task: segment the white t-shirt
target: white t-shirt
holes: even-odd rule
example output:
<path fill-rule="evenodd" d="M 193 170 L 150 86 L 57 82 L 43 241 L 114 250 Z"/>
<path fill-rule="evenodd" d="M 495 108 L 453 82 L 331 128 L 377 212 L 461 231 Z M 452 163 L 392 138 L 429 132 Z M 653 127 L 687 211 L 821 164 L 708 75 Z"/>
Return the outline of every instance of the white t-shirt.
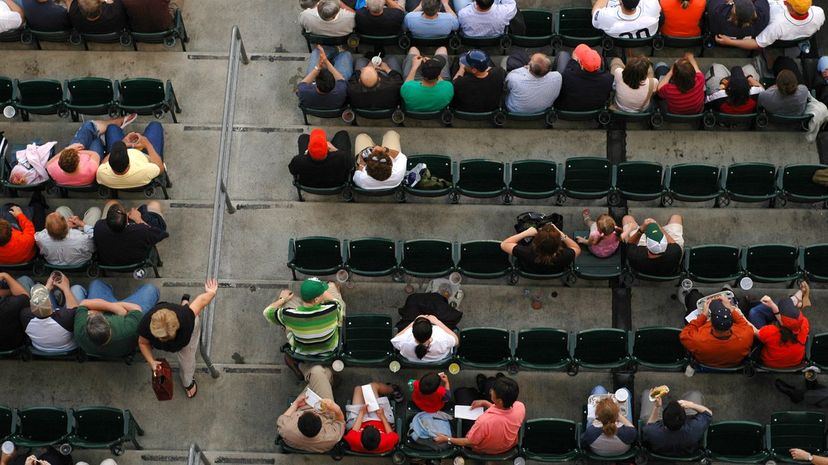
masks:
<path fill-rule="evenodd" d="M 645 38 L 654 36 L 658 30 L 661 8 L 658 0 L 641 0 L 633 15 L 627 15 L 622 12 L 620 0 L 609 0 L 607 6 L 598 10 L 593 14 L 592 23 L 593 27 L 602 30 L 611 37 L 620 38 Z"/>
<path fill-rule="evenodd" d="M 825 21 L 824 11 L 820 7 L 812 6 L 809 10 L 807 18 L 803 20 L 799 20 L 792 18 L 782 0 L 772 0 L 769 2 L 770 10 L 770 22 L 755 39 L 758 45 L 763 48 L 767 47 L 778 40 L 790 40 L 803 39 L 811 36 L 819 30 Z"/>
<path fill-rule="evenodd" d="M 647 110 L 650 102 L 646 100 L 649 93 L 651 99 L 655 92 L 658 82 L 655 78 L 648 78 L 652 83 L 652 94 L 650 94 L 650 82 L 647 80 L 643 81 L 637 89 L 630 88 L 623 80 L 623 68 L 620 67 L 613 70 L 615 93 L 614 101 L 619 109 L 626 112 L 639 112 Z"/>
<path fill-rule="evenodd" d="M 406 172 L 407 158 L 403 153 L 399 153 L 394 159 L 392 166 L 392 172 L 389 178 L 383 181 L 377 180 L 368 175 L 366 169 L 360 169 L 355 171 L 353 178 L 354 183 L 360 188 L 368 190 L 373 190 L 388 189 L 396 187 L 401 183 Z"/>
<path fill-rule="evenodd" d="M 432 339 L 427 353 L 422 359 L 416 358 L 415 349 L 418 344 L 411 330 L 399 333 L 391 341 L 392 345 L 407 359 L 414 362 L 434 362 L 443 360 L 447 358 L 456 343 L 453 335 L 448 333 L 438 326 L 432 325 Z"/>
<path fill-rule="evenodd" d="M 9 6 L 4 2 L 0 2 L 0 32 L 4 32 L 20 28 L 23 22 L 22 18 L 20 14 L 11 10 Z"/>

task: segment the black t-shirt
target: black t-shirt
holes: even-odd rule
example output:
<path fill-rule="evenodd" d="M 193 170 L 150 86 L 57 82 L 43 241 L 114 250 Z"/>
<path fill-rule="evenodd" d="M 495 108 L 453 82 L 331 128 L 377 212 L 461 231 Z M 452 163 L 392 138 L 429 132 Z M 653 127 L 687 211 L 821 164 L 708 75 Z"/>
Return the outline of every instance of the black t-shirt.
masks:
<path fill-rule="evenodd" d="M 104 265 L 122 266 L 141 262 L 146 259 L 150 251 L 154 245 L 170 235 L 167 232 L 145 223 L 141 224 L 129 223 L 121 233 L 114 233 L 107 225 L 105 219 L 99 221 L 94 225 L 93 238 L 98 256 L 99 262 Z"/>
<path fill-rule="evenodd" d="M 122 0 L 128 19 L 131 31 L 142 33 L 149 33 L 169 30 L 172 26 L 172 15 L 170 11 L 170 0 Z"/>
<path fill-rule="evenodd" d="M 116 0 L 111 4 L 101 3 L 102 11 L 100 17 L 92 21 L 88 20 L 80 10 L 79 6 L 79 2 L 74 0 L 69 9 L 69 17 L 72 24 L 77 31 L 81 33 L 98 34 L 117 32 L 121 32 L 127 25 L 126 13 L 120 0 Z"/>
<path fill-rule="evenodd" d="M 382 36 L 395 35 L 400 33 L 402 29 L 402 25 L 405 15 L 404 11 L 394 8 L 384 8 L 383 13 L 378 16 L 374 16 L 365 8 L 361 8 L 355 11 L 355 28 L 356 32 L 367 35 Z"/>
<path fill-rule="evenodd" d="M 196 316 L 189 306 L 185 306 L 163 302 L 160 302 L 143 316 L 138 328 L 138 334 L 150 341 L 151 346 L 157 349 L 169 352 L 178 352 L 189 344 L 194 328 Z M 180 325 L 174 338 L 169 341 L 161 341 L 153 335 L 150 330 L 150 324 L 152 315 L 160 309 L 167 309 L 173 311 L 177 317 Z"/>
<path fill-rule="evenodd" d="M 682 251 L 680 245 L 671 242 L 664 253 L 655 258 L 648 258 L 648 249 L 644 246 L 639 246 L 627 247 L 627 259 L 631 267 L 637 271 L 645 274 L 657 276 L 665 276 L 672 275 L 676 273 L 682 257 Z"/>
<path fill-rule="evenodd" d="M 68 332 L 74 332 L 74 320 L 76 309 L 72 308 L 61 307 L 61 308 L 55 310 L 48 318 L 52 319 Z M 28 306 L 20 312 L 19 316 L 20 322 L 25 329 L 30 322 L 38 317 L 33 314 Z"/>
<path fill-rule="evenodd" d="M 71 29 L 68 12 L 66 8 L 51 1 L 45 3 L 41 3 L 36 0 L 23 0 L 23 8 L 27 25 L 34 30 L 51 32 Z"/>
<path fill-rule="evenodd" d="M 562 76 L 562 86 L 560 94 L 555 103 L 555 108 L 570 111 L 587 111 L 603 108 L 608 101 L 614 78 L 606 71 L 587 72 L 583 70 L 575 60 L 570 60 L 565 69 Z"/>
<path fill-rule="evenodd" d="M 25 342 L 26 338 L 25 331 L 25 325 L 22 324 L 21 317 L 22 310 L 28 308 L 29 304 L 29 298 L 24 294 L 19 296 L 9 296 L 0 298 L 0 350 L 12 350 L 22 346 Z"/>
<path fill-rule="evenodd" d="M 403 83 L 403 78 L 399 72 L 391 70 L 386 76 L 383 72 L 379 74 L 379 81 L 375 87 L 367 89 L 359 82 L 360 72 L 356 71 L 349 80 L 347 92 L 352 107 L 362 109 L 375 109 L 373 110 L 394 108 L 399 104 L 400 98 L 400 89 Z"/>
<path fill-rule="evenodd" d="M 470 73 L 466 73 L 453 82 L 454 86 L 454 96 L 452 106 L 458 110 L 470 112 L 485 112 L 494 110 L 499 108 L 506 74 L 504 69 L 494 67 L 489 70 L 488 75 L 484 78 L 478 78 Z"/>
<path fill-rule="evenodd" d="M 530 273 L 543 274 L 553 274 L 563 272 L 572 264 L 575 259 L 575 251 L 565 246 L 556 259 L 552 264 L 548 265 L 539 264 L 535 262 L 536 256 L 532 249 L 531 245 L 521 243 L 514 247 L 511 254 L 516 257 L 522 270 Z"/>
<path fill-rule="evenodd" d="M 767 0 L 754 0 L 754 6 L 757 16 L 757 18 L 751 26 L 746 28 L 738 28 L 727 20 L 733 8 L 729 0 L 708 0 L 707 5 L 708 20 L 711 33 L 716 34 L 721 34 L 739 39 L 749 36 L 754 38 L 768 25 L 770 18 L 769 4 Z"/>
<path fill-rule="evenodd" d="M 351 169 L 354 165 L 354 160 L 349 152 L 339 150 L 330 152 L 327 157 L 322 161 L 313 160 L 308 154 L 301 154 L 294 156 L 289 165 L 289 170 L 291 174 L 298 177 L 301 184 L 309 187 L 326 188 L 341 186 L 349 177 Z"/>

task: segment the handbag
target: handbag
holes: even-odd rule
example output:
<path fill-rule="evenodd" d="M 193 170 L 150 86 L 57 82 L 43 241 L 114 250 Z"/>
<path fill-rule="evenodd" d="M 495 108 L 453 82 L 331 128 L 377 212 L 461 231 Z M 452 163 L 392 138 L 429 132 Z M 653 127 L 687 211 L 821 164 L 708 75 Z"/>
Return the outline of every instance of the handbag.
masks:
<path fill-rule="evenodd" d="M 152 375 L 152 387 L 158 400 L 161 401 L 171 400 L 173 397 L 173 391 L 172 370 L 166 359 L 158 359 L 160 365 L 156 371 Z"/>

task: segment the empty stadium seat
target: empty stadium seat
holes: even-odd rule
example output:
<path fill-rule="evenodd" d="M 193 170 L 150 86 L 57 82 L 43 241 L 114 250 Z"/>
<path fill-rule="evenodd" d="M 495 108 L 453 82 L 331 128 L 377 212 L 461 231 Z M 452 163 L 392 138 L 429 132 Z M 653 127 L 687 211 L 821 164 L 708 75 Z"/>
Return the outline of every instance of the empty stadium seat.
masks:
<path fill-rule="evenodd" d="M 509 35 L 513 46 L 528 48 L 538 48 L 550 45 L 554 36 L 554 16 L 551 11 L 542 9 L 521 9 L 526 29 L 525 34 L 517 34 L 510 32 Z"/>
<path fill-rule="evenodd" d="M 807 348 L 807 352 L 806 359 L 810 361 L 811 364 L 823 370 L 828 369 L 828 333 L 818 333 L 812 335 L 810 342 Z"/>
<path fill-rule="evenodd" d="M 794 246 L 782 244 L 757 244 L 744 249 L 742 253 L 742 268 L 748 277 L 757 282 L 767 283 L 792 282 L 800 277 L 798 262 L 799 250 Z"/>
<path fill-rule="evenodd" d="M 345 269 L 357 275 L 374 277 L 391 275 L 398 270 L 398 256 L 395 242 L 389 239 L 381 238 L 364 238 L 353 240 L 344 240 L 344 246 L 347 256 L 345 263 Z"/>
<path fill-rule="evenodd" d="M 628 200 L 644 201 L 660 199 L 664 192 L 663 181 L 664 169 L 659 163 L 643 161 L 626 161 L 613 166 L 612 179 L 612 192 L 609 198 L 611 205 L 621 205 L 621 199 Z"/>
<path fill-rule="evenodd" d="M 534 370 L 553 370 L 557 371 L 568 370 L 572 362 L 570 351 L 569 333 L 563 330 L 551 328 L 531 328 L 518 331 L 514 357 L 515 361 L 519 368 Z"/>
<path fill-rule="evenodd" d="M 805 279 L 809 281 L 823 283 L 828 281 L 828 244 L 815 244 L 803 248 L 800 253 L 800 269 Z"/>
<path fill-rule="evenodd" d="M 697 282 L 706 283 L 734 282 L 743 276 L 740 257 L 741 250 L 737 247 L 715 244 L 701 245 L 686 248 L 684 259 L 684 270 L 688 278 Z"/>
<path fill-rule="evenodd" d="M 459 260 L 457 265 L 457 269 L 462 275 L 473 278 L 484 279 L 492 279 L 501 277 L 510 273 L 512 269 L 511 262 L 508 254 L 501 249 L 499 241 L 488 240 L 486 241 L 471 241 L 460 244 Z"/>
<path fill-rule="evenodd" d="M 88 77 L 64 81 L 64 94 L 66 102 L 66 106 L 70 112 L 73 121 L 79 121 L 79 115 L 108 115 L 117 113 L 116 104 L 116 100 L 112 81 L 104 78 Z"/>
<path fill-rule="evenodd" d="M 451 195 L 454 202 L 458 201 L 460 195 L 476 198 L 491 198 L 500 196 L 506 193 L 507 187 L 504 178 L 504 174 L 506 167 L 503 162 L 490 160 L 476 159 L 462 160 L 459 164 L 459 168 L 455 170 L 457 174 L 457 178 L 455 181 L 455 192 Z"/>
<path fill-rule="evenodd" d="M 751 463 L 764 463 L 767 459 L 768 455 L 765 449 L 765 427 L 758 423 L 746 421 L 722 421 L 711 423 L 707 428 L 704 440 L 704 448 L 707 452 L 709 459 L 715 462 L 736 463 L 744 464 Z"/>
<path fill-rule="evenodd" d="M 766 442 L 770 458 L 778 462 L 791 463 L 797 463 L 791 456 L 789 450 L 794 447 L 803 449 L 814 455 L 823 455 L 826 450 L 825 415 L 820 412 L 796 411 L 780 412 L 772 414 L 767 430 Z"/>
<path fill-rule="evenodd" d="M 620 329 L 610 328 L 596 328 L 581 331 L 577 333 L 573 354 L 574 362 L 581 368 L 601 370 L 622 368 L 627 366 L 630 360 L 628 353 L 628 332 Z"/>
<path fill-rule="evenodd" d="M 0 107 L 4 108 L 9 105 L 13 105 L 14 95 L 14 85 L 12 80 L 6 77 L 0 77 Z"/>
<path fill-rule="evenodd" d="M 639 368 L 643 367 L 661 371 L 680 371 L 684 369 L 689 361 L 687 352 L 679 339 L 680 329 L 669 327 L 644 327 L 635 331 L 631 341 L 629 352 L 632 360 Z"/>
<path fill-rule="evenodd" d="M 72 421 L 66 409 L 51 407 L 31 407 L 17 411 L 18 429 L 12 440 L 17 447 L 44 447 L 66 443 L 73 431 Z"/>
<path fill-rule="evenodd" d="M 512 359 L 511 341 L 510 332 L 504 329 L 479 327 L 462 329 L 459 334 L 460 340 L 457 350 L 457 359 L 461 365 L 470 368 L 493 369 L 506 367 L 511 363 Z"/>
<path fill-rule="evenodd" d="M 722 181 L 723 194 L 722 199 L 725 205 L 731 201 L 746 202 L 754 202 L 773 201 L 777 195 L 777 188 L 776 184 L 777 170 L 774 165 L 767 163 L 739 163 L 728 166 Z"/>
<path fill-rule="evenodd" d="M 58 81 L 49 79 L 34 79 L 25 81 L 15 80 L 14 85 L 16 89 L 16 99 L 14 105 L 20 112 L 22 121 L 29 121 L 29 114 L 44 115 L 54 115 L 65 116 L 66 112 L 64 101 L 62 84 Z"/>
<path fill-rule="evenodd" d="M 14 436 L 17 429 L 17 424 L 14 411 L 8 407 L 0 405 L 0 441 L 5 441 Z"/>
<path fill-rule="evenodd" d="M 394 349 L 390 341 L 393 336 L 391 317 L 386 315 L 370 314 L 358 314 L 345 316 L 342 349 L 342 359 L 347 365 L 380 367 L 385 366 L 390 362 L 394 355 Z"/>
<path fill-rule="evenodd" d="M 331 237 L 317 236 L 304 237 L 306 238 L 293 239 L 289 240 L 288 261 L 287 265 L 292 271 L 294 280 L 298 279 L 296 272 L 312 276 L 321 276 L 335 274 L 343 265 L 341 245 L 339 240 Z"/>
<path fill-rule="evenodd" d="M 593 157 L 576 157 L 567 159 L 564 165 L 564 176 L 562 185 L 564 196 L 578 199 L 598 199 L 607 196 L 611 188 L 611 166 L 607 158 Z"/>
<path fill-rule="evenodd" d="M 557 195 L 560 191 L 560 182 L 558 178 L 559 173 L 558 164 L 552 161 L 544 160 L 521 160 L 510 163 L 510 175 L 508 188 L 509 202 L 514 197 L 529 199 L 544 199 Z"/>
<path fill-rule="evenodd" d="M 600 45 L 603 37 L 603 33 L 592 26 L 592 12 L 590 8 L 562 8 L 556 12 L 554 28 L 555 34 L 553 41 L 553 45 L 557 51 L 561 45 L 573 48 L 582 43 L 584 43 L 591 47 Z"/>
<path fill-rule="evenodd" d="M 135 449 L 143 449 L 137 440 L 137 436 L 145 434 L 129 411 L 110 407 L 88 407 L 71 410 L 75 425 L 75 430 L 69 440 L 70 444 L 75 448 L 94 449 L 110 449 L 114 455 L 122 455 L 124 451 L 123 444 L 130 441 Z"/>
<path fill-rule="evenodd" d="M 787 165 L 779 171 L 779 176 L 777 181 L 778 187 L 781 193 L 780 198 L 782 205 L 789 201 L 801 203 L 806 203 L 825 202 L 828 198 L 828 187 L 817 184 L 811 180 L 816 170 L 828 168 L 828 165 L 806 164 L 795 164 L 793 165 Z"/>
<path fill-rule="evenodd" d="M 521 442 L 521 455 L 526 459 L 541 462 L 572 462 L 580 456 L 579 437 L 579 427 L 574 421 L 556 418 L 538 418 L 525 421 L 523 438 Z"/>
<path fill-rule="evenodd" d="M 715 166 L 697 163 L 687 163 L 667 167 L 664 182 L 666 192 L 662 197 L 662 206 L 672 205 L 673 200 L 677 200 L 689 202 L 699 202 L 717 199 L 721 193 L 720 178 L 720 168 Z"/>
<path fill-rule="evenodd" d="M 165 113 L 169 113 L 174 123 L 178 122 L 176 113 L 182 113 L 171 81 L 167 80 L 165 83 L 158 79 L 146 78 L 133 78 L 115 82 L 119 98 L 118 106 L 121 111 L 127 113 L 136 113 L 140 115 L 152 115 L 160 119 Z"/>
<path fill-rule="evenodd" d="M 436 240 L 411 240 L 403 242 L 402 249 L 402 259 L 400 263 L 400 269 L 406 274 L 417 277 L 429 278 L 433 278 L 445 276 L 451 273 L 455 268 L 455 261 L 451 242 Z"/>

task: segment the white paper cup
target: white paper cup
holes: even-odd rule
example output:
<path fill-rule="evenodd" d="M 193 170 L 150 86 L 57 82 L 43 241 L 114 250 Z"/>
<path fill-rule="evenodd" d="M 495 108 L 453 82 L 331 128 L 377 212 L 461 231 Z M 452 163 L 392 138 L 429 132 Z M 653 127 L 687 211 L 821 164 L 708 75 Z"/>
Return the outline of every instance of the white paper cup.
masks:
<path fill-rule="evenodd" d="M 452 272 L 449 276 L 448 278 L 451 284 L 457 286 L 455 285 L 460 285 L 462 281 L 462 277 L 460 273 L 458 272 Z"/>
<path fill-rule="evenodd" d="M 2 444 L 2 453 L 5 455 L 9 455 L 13 453 L 15 449 L 15 444 L 11 441 L 4 441 Z"/>
<path fill-rule="evenodd" d="M 622 403 L 626 402 L 628 400 L 629 396 L 629 391 L 623 388 L 622 388 L 615 391 L 614 396 L 617 402 Z"/>
<path fill-rule="evenodd" d="M 334 360 L 332 363 L 332 369 L 336 372 L 342 372 L 345 366 L 343 361 L 341 360 Z"/>
<path fill-rule="evenodd" d="M 401 369 L 401 365 L 399 361 L 394 360 L 389 363 L 389 370 L 393 373 L 397 373 Z"/>
<path fill-rule="evenodd" d="M 117 462 L 114 460 L 110 458 L 107 458 L 102 461 L 100 465 L 117 465 Z"/>
<path fill-rule="evenodd" d="M 379 67 L 381 65 L 382 61 L 381 57 L 379 56 L 374 56 L 373 58 L 372 56 L 371 62 L 375 67 Z"/>
<path fill-rule="evenodd" d="M 11 119 L 12 117 L 13 119 L 16 114 L 16 109 L 12 106 L 10 105 L 3 108 L 3 115 L 7 118 Z"/>
<path fill-rule="evenodd" d="M 739 285 L 741 289 L 746 291 L 749 290 L 753 287 L 753 280 L 749 277 L 744 277 L 740 280 Z"/>
<path fill-rule="evenodd" d="M 336 274 L 336 280 L 341 284 L 347 282 L 349 278 L 349 273 L 347 270 L 341 269 Z"/>

